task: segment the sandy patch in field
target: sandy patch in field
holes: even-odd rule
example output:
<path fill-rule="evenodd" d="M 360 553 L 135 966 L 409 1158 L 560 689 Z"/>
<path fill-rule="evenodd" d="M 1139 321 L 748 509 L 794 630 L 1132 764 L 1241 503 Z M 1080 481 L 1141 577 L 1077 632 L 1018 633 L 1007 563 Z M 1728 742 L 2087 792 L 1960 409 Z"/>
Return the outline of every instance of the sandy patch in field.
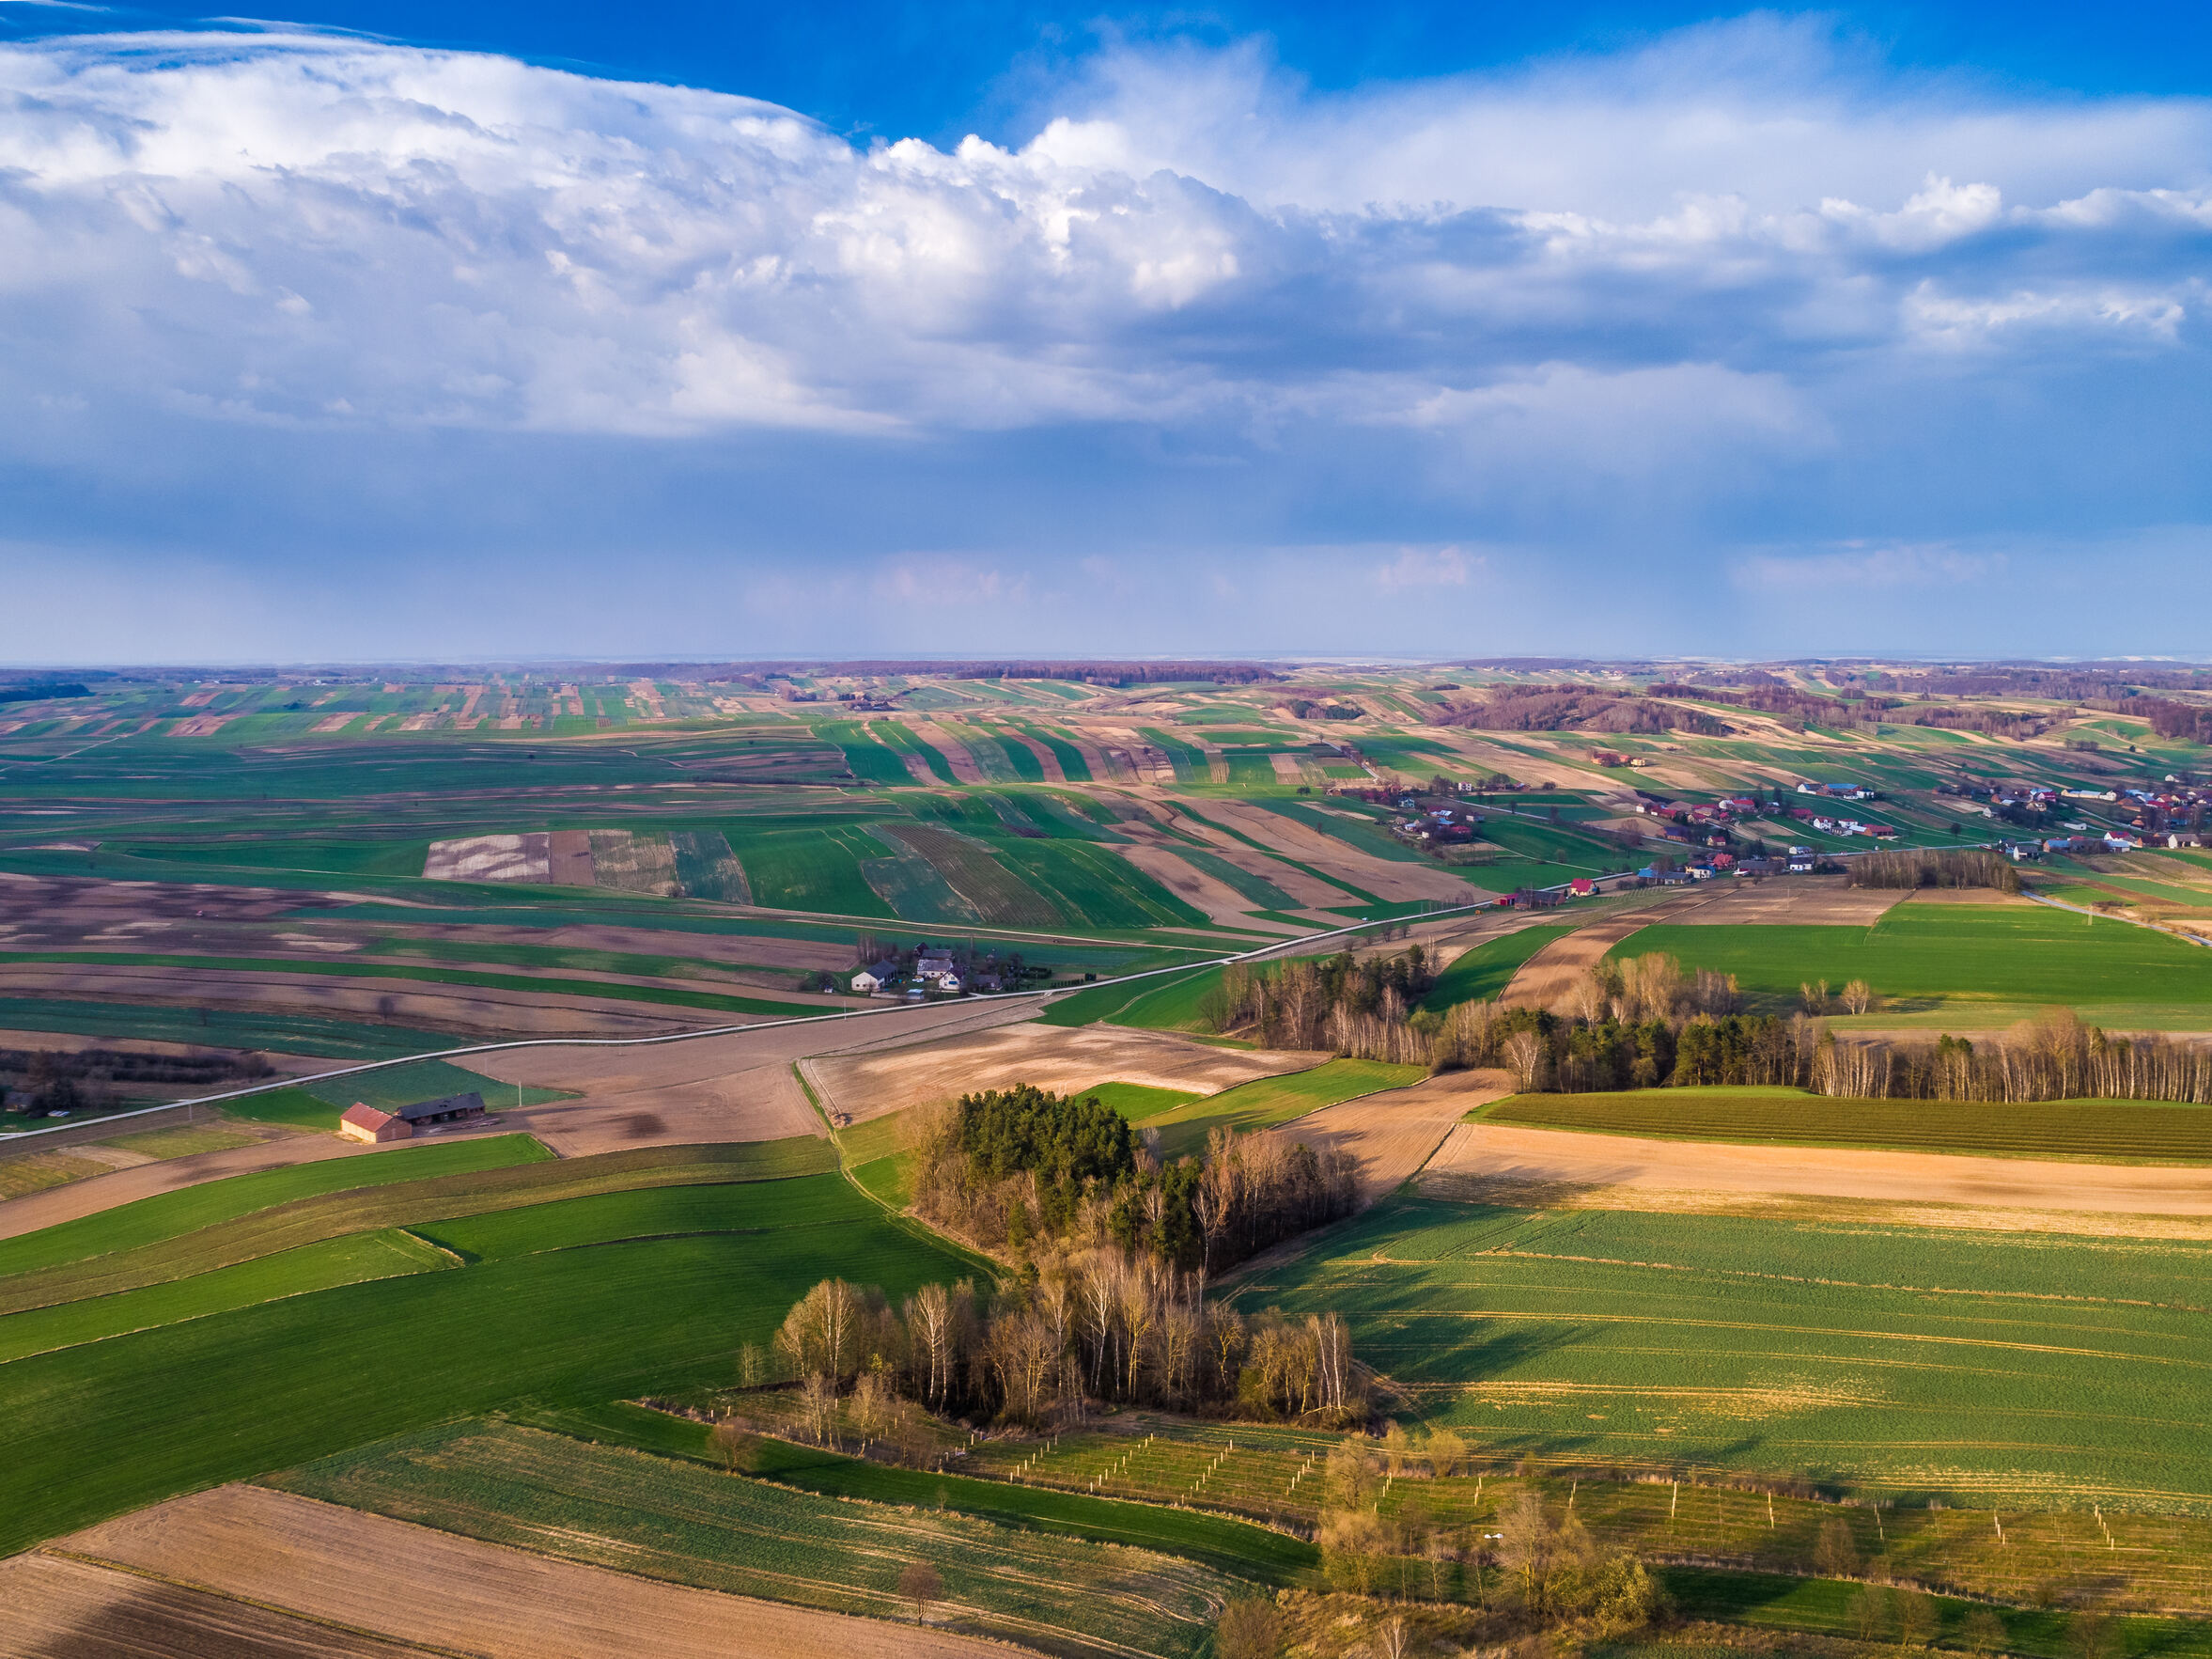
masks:
<path fill-rule="evenodd" d="M 260 1144 L 143 1164 L 0 1202 L 0 1238 L 10 1238 L 149 1197 L 218 1179 L 371 1151 L 373 1148 L 330 1135 L 305 1134 Z M 119 1135 L 148 1128 L 154 1119 L 131 1119 L 108 1131 Z M 32 1148 L 59 1137 L 40 1136 Z"/>
<path fill-rule="evenodd" d="M 229 715 L 202 715 L 179 720 L 172 727 L 168 735 L 175 737 L 199 737 L 215 735 L 236 716 Z"/>
<path fill-rule="evenodd" d="M 926 759 L 919 755 L 902 754 L 901 758 L 912 780 L 919 784 L 934 787 L 939 781 L 929 768 Z"/>
<path fill-rule="evenodd" d="M 1908 896 L 1910 889 L 1874 889 L 1846 886 L 1843 876 L 1798 876 L 1775 878 L 1756 883 L 1737 879 L 1731 883 L 1724 903 L 1697 907 L 1675 918 L 1688 925 L 1756 924 L 1873 926 L 1895 904 Z"/>
<path fill-rule="evenodd" d="M 214 691 L 200 691 L 182 698 L 179 706 L 184 708 L 203 708 L 210 704 L 218 694 Z"/>
<path fill-rule="evenodd" d="M 911 727 L 915 736 L 942 755 L 951 769 L 957 781 L 962 784 L 981 784 L 987 781 L 966 746 L 935 722 L 927 720 L 914 720 Z"/>
<path fill-rule="evenodd" d="M 1513 1092 L 1508 1074 L 1492 1069 L 1448 1073 L 1324 1108 L 1285 1126 L 1283 1134 L 1320 1150 L 1328 1146 L 1347 1150 L 1358 1160 L 1362 1199 L 1371 1202 L 1415 1174 L 1445 1140 L 1467 1112 Z"/>
<path fill-rule="evenodd" d="M 548 880 L 552 884 L 585 887 L 594 885 L 592 832 L 579 830 L 552 832 L 548 837 Z"/>
<path fill-rule="evenodd" d="M 1479 900 L 1480 892 L 1441 868 L 1425 863 L 1396 862 L 1375 857 L 1310 825 L 1241 802 L 1219 800 L 1179 803 L 1217 823 L 1226 824 L 1269 850 L 1283 854 L 1390 901 L 1433 899 L 1462 903 Z M 1337 895 L 1335 902 L 1357 902 L 1346 895 Z"/>
<path fill-rule="evenodd" d="M 545 883 L 551 878 L 551 837 L 545 833 L 489 835 L 434 841 L 428 847 L 424 872 L 426 879 L 464 881 Z"/>
<path fill-rule="evenodd" d="M 1627 1209 L 1729 1209 L 1761 1198 L 1830 1199 L 1935 1206 L 2000 1213 L 2008 1217 L 2038 1214 L 2105 1219 L 2041 1226 L 2052 1230 L 2114 1230 L 2113 1216 L 2206 1218 L 2203 1230 L 2212 1235 L 2212 1170 L 2195 1167 L 2106 1165 L 1930 1153 L 1681 1142 L 1485 1123 L 1456 1126 L 1424 1178 L 1424 1188 L 1449 1197 L 1516 1189 L 1537 1194 L 1545 1202 Z M 2007 1229 L 2029 1224 L 2006 1219 Z"/>
<path fill-rule="evenodd" d="M 912 1008 L 889 1006 L 864 1018 L 818 1022 L 661 1044 L 612 1048 L 547 1047 L 470 1056 L 462 1063 L 499 1081 L 575 1091 L 581 1100 L 502 1112 L 506 1128 L 527 1130 L 566 1156 L 638 1145 L 751 1141 L 826 1132 L 790 1071 L 793 1062 L 810 1055 L 882 1043 L 906 1044 L 928 1034 L 1031 1017 L 1035 1004 L 971 1001 Z"/>
<path fill-rule="evenodd" d="M 873 1053 L 825 1054 L 802 1067 L 824 1103 L 860 1122 L 917 1105 L 937 1103 L 977 1089 L 1004 1088 L 1024 1083 L 1057 1092 L 1118 1081 L 1207 1095 L 1243 1082 L 1311 1068 L 1328 1056 L 1308 1052 L 1222 1049 L 1166 1033 L 1107 1026 L 1056 1027 L 1029 1022 L 1035 1005 L 1025 1005 L 1023 1023 L 920 1044 L 871 1045 Z"/>
<path fill-rule="evenodd" d="M 1172 759 L 1167 753 L 1131 728 L 1104 728 L 1103 731 L 1114 741 L 1109 754 L 1120 761 L 1126 770 L 1140 781 L 1171 788 L 1177 782 Z"/>
<path fill-rule="evenodd" d="M 350 713 L 340 713 L 325 716 L 316 722 L 310 729 L 315 733 L 327 733 L 338 731 L 350 722 L 355 716 Z"/>
<path fill-rule="evenodd" d="M 1112 851 L 1217 922 L 1232 927 L 1264 931 L 1306 931 L 1252 915 L 1252 902 L 1221 881 L 1188 863 L 1166 847 L 1147 842 L 1114 846 Z"/>
<path fill-rule="evenodd" d="M 1302 764 L 1298 757 L 1285 752 L 1273 752 L 1269 758 L 1278 781 L 1292 785 L 1297 785 L 1305 781 Z"/>
<path fill-rule="evenodd" d="M 1110 783 L 1130 775 L 1126 767 L 1118 773 L 1102 749 L 1095 743 L 1085 740 L 1072 731 L 1068 740 L 1073 742 L 1097 783 Z"/>
<path fill-rule="evenodd" d="M 236 1600 L 153 1580 L 137 1573 L 39 1553 L 0 1561 L 0 1626 L 6 1629 L 8 1653 L 65 1659 L 384 1659 L 429 1653 L 432 1650 L 350 1633 Z"/>
<path fill-rule="evenodd" d="M 756 1601 L 554 1559 L 265 1489 L 228 1486 L 183 1497 L 64 1539 L 55 1548 L 334 1624 L 492 1659 L 602 1659 L 615 1654 L 652 1655 L 654 1659 L 787 1659 L 801 1653 L 852 1659 L 1004 1659 L 1005 1645 Z"/>

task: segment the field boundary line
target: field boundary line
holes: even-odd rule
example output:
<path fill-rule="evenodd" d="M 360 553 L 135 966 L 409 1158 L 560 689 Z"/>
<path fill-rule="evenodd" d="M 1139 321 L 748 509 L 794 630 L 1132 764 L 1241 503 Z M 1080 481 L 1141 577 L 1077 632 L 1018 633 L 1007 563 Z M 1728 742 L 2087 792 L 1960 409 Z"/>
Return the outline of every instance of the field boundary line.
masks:
<path fill-rule="evenodd" d="M 2040 905 L 2081 915 L 2092 920 L 2117 921 L 2177 939 L 2193 946 L 2212 948 L 2212 942 L 2199 936 L 2160 926 L 2154 922 L 2115 915 L 2100 913 L 2044 896 L 2031 889 L 2022 888 L 2022 896 Z"/>

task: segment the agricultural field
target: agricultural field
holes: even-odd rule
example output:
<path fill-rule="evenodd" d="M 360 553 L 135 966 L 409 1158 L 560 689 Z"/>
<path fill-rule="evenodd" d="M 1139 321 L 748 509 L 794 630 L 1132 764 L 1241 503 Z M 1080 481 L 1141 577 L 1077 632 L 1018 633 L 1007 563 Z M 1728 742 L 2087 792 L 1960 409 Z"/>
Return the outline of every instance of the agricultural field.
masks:
<path fill-rule="evenodd" d="M 2212 1112 L 2201 1107 L 2094 1100 L 2014 1104 L 1827 1097 L 1790 1088 L 1720 1088 L 1647 1089 L 1592 1094 L 1517 1096 L 1482 1110 L 1482 1120 L 1630 1135 L 1808 1146 L 1858 1146 L 2036 1158 L 2077 1158 L 2100 1162 L 2212 1163 Z"/>
<path fill-rule="evenodd" d="M 1387 1201 L 1289 1263 L 1257 1275 L 1238 1292 L 1249 1305 L 1347 1310 L 1360 1352 L 1394 1379 L 1422 1420 L 1463 1431 L 1484 1460 L 1519 1466 L 1809 1478 L 1833 1489 L 1890 1501 L 2041 1510 L 2111 1506 L 2212 1514 L 2212 1465 L 2188 1427 L 2202 1417 L 2212 1348 L 2193 1288 L 2211 1262 L 2206 1243 L 1974 1232 L 1915 1226 L 1579 1210 L 1561 1213 L 1413 1197 Z"/>
<path fill-rule="evenodd" d="M 451 1415 L 522 1398 L 585 1402 L 659 1382 L 720 1379 L 736 1341 L 762 1341 L 801 1290 L 832 1270 L 897 1288 L 954 1270 L 956 1259 L 884 1222 L 875 1205 L 833 1175 L 784 1175 L 773 1159 L 717 1166 L 670 1154 L 620 1154 L 534 1166 L 552 1180 L 499 1182 L 530 1167 L 428 1180 L 439 1153 L 520 1154 L 488 1141 L 368 1155 L 285 1172 L 281 1188 L 257 1177 L 243 1195 L 221 1182 L 4 1243 L 13 1311 L 0 1318 L 0 1342 L 23 1355 L 0 1365 L 0 1388 L 15 1450 L 0 1478 L 0 1548 L 9 1549 L 196 1485 L 248 1476 Z M 419 1254 L 385 1266 L 312 1244 L 470 1213 L 476 1219 L 445 1224 L 485 1254 L 420 1243 L 443 1265 L 425 1266 Z M 409 1363 L 434 1367 L 440 1390 L 360 1390 L 357 1381 Z M 202 1403 L 190 1416 L 129 1412 L 125 1401 L 183 1388 Z M 671 1176 L 701 1191 L 689 1199 L 626 1191 Z M 94 1438 L 117 1452 L 84 1469 L 76 1449 Z M 350 1176 L 380 1182 L 351 1195 L 332 1189 Z M 72 1344 L 31 1354 L 60 1331 Z M 20 1340 L 6 1334 L 17 1317 L 32 1323 Z M 265 1365 L 271 1352 L 288 1356 L 280 1374 Z"/>
<path fill-rule="evenodd" d="M 1383 1424 L 1466 1437 L 1456 1473 L 1399 1457 L 1370 1513 L 1494 1532 L 1523 1490 L 1655 1564 L 1687 1613 L 1768 1631 L 1856 1631 L 1863 1586 L 1812 1572 L 1816 1537 L 1840 1516 L 1865 1573 L 1935 1588 L 1942 1642 L 1993 1604 L 2009 1651 L 2062 1659 L 2080 1648 L 2072 1603 L 2123 1612 L 2127 1651 L 2211 1652 L 2212 1465 L 2199 1448 L 2212 1367 L 2200 1294 L 2212 1245 L 2212 1116 L 2155 1101 L 1956 1104 L 1720 1088 L 1511 1097 L 1498 1049 L 1387 1066 L 1472 1002 L 1552 1009 L 1594 961 L 1659 953 L 1736 978 L 1750 1011 L 1808 1014 L 1849 1033 L 1976 1033 L 2063 1007 L 2112 1032 L 2211 1033 L 2212 870 L 2201 847 L 2059 852 L 2040 837 L 2201 832 L 2203 749 L 2156 735 L 2130 697 L 2212 698 L 2212 677 L 2146 665 L 2097 672 L 1800 664 L 1121 668 L 1024 681 L 954 665 L 668 665 L 213 678 L 87 674 L 82 694 L 0 701 L 0 1575 L 34 1563 L 62 1605 L 116 1606 L 100 1571 L 207 1582 L 267 1616 L 241 1642 L 376 1625 L 276 1596 L 235 1542 L 247 1517 L 339 1516 L 313 1553 L 415 1538 L 462 1562 L 520 1561 L 640 1596 L 759 1596 L 803 1620 L 902 1618 L 901 1570 L 934 1566 L 944 1601 L 913 1651 L 1204 1655 L 1228 1600 L 1279 1590 L 1332 1657 L 1367 1638 L 1323 1620 L 1320 1473 L 1338 1429 L 1102 1410 L 1042 1434 L 1003 1421 L 935 1422 L 933 1469 L 801 1446 L 796 1390 L 732 1386 L 802 1291 L 831 1275 L 903 1298 L 929 1282 L 1015 1283 L 1023 1260 L 983 1257 L 904 1215 L 915 1114 L 969 1089 L 1023 1083 L 1098 1095 L 1165 1159 L 1202 1154 L 1212 1129 L 1279 1129 L 1355 1157 L 1363 1209 L 1207 1287 L 1247 1313 L 1344 1314 Z M 1408 1044 L 1215 1028 L 1224 959 L 1394 955 L 1412 938 L 1445 954 Z M 1624 872 L 1804 846 L 1849 861 L 1877 837 L 1930 850 L 2015 842 L 2031 897 L 1844 886 L 1843 875 L 1713 879 L 1662 894 Z M 335 1142 L 336 1114 L 475 1089 L 505 1121 L 377 1150 Z M 929 948 L 1055 998 L 851 996 L 853 969 Z M 1388 1592 L 1460 1610 L 1492 1593 L 1483 1556 L 1403 1559 Z M 108 1125 L 114 1113 L 214 1095 L 218 1104 Z M 80 1526 L 113 1556 L 35 1553 Z M 148 1620 L 206 1619 L 181 1588 Z M 167 1513 L 200 1555 L 160 1556 Z M 750 1425 L 719 1437 L 678 1404 Z M 1549 904 L 1577 876 L 1605 892 Z"/>
<path fill-rule="evenodd" d="M 1754 1005 L 1783 1011 L 1799 1003 L 1800 985 L 1824 978 L 1835 992 L 1851 979 L 1865 979 L 1877 998 L 1865 1023 L 1885 1026 L 1909 1015 L 1914 1023 L 2004 1023 L 2043 1007 L 2071 1007 L 2086 1020 L 2120 1027 L 2212 1028 L 2212 952 L 2128 923 L 2037 907 L 1909 902 L 1893 906 L 1873 927 L 1650 925 L 1631 934 L 1612 949 L 1615 958 L 1664 951 L 1689 968 L 1734 974 Z"/>
<path fill-rule="evenodd" d="M 424 1431 L 310 1463 L 280 1478 L 282 1489 L 444 1530 L 693 1586 L 844 1612 L 896 1617 L 900 1569 L 916 1558 L 936 1567 L 958 1627 L 1059 1653 L 1194 1654 L 1238 1583 L 1194 1561 L 1136 1549 L 1106 1549 L 1036 1529 L 1005 1526 L 946 1508 L 859 1503 L 576 1440 L 517 1425 L 468 1422 Z"/>

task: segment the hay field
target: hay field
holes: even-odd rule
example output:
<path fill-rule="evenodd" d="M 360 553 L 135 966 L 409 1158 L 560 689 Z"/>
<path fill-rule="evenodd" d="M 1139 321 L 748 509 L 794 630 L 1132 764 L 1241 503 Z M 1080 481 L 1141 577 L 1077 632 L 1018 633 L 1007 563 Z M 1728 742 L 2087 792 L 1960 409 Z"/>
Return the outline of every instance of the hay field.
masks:
<path fill-rule="evenodd" d="M 1828 1147 L 1752 1146 L 1592 1134 L 1484 1119 L 1456 1126 L 1424 1177 L 1439 1194 L 1478 1197 L 1537 1192 L 1546 1203 L 1693 1211 L 1789 1206 L 1797 1200 L 1913 1206 L 1929 1224 L 2026 1230 L 2068 1230 L 2151 1237 L 2212 1237 L 2212 1181 L 2202 1168 L 2038 1161 L 2031 1158 Z"/>
<path fill-rule="evenodd" d="M 892 1626 L 707 1591 L 620 1571 L 540 1556 L 262 1487 L 226 1485 L 70 1537 L 61 1548 L 132 1572 L 131 1584 L 157 1580 L 203 1586 L 246 1614 L 264 1607 L 296 1612 L 330 1645 L 302 1647 L 302 1652 L 390 1653 L 393 1648 L 344 1634 L 354 1629 L 410 1645 L 404 1651 L 478 1652 L 490 1659 L 599 1659 L 615 1652 L 648 1653 L 672 1659 L 785 1659 L 799 1651 L 825 1651 L 874 1659 L 914 1653 L 925 1659 L 982 1659 L 1004 1649 L 956 1635 Z M 362 1570 L 369 1562 L 404 1563 L 409 1593 L 395 1596 L 386 1574 Z"/>
<path fill-rule="evenodd" d="M 1409 1390 L 1425 1417 L 1464 1428 L 1483 1454 L 1558 1466 L 1796 1472 L 1856 1492 L 1987 1506 L 2071 1508 L 2095 1500 L 2212 1513 L 2212 1448 L 2194 1429 L 2212 1403 L 2212 1330 L 2196 1308 L 2212 1243 L 1965 1230 L 1862 1221 L 1504 1207 L 1394 1197 L 1259 1276 L 1245 1293 L 1254 1304 L 1347 1311 L 1358 1352 Z"/>
<path fill-rule="evenodd" d="M 1506 1101 L 1486 1115 L 1488 1121 L 1681 1139 L 1801 1145 L 1856 1146 L 2109 1162 L 2212 1164 L 2212 1114 L 2200 1107 L 2113 1100 L 2012 1103 L 1826 1097 L 1789 1088 L 1646 1088 L 1587 1094 L 1529 1094 Z"/>
<path fill-rule="evenodd" d="M 1061 1027 L 1027 1022 L 992 1030 L 862 1054 L 826 1056 L 808 1061 L 803 1069 L 827 1105 L 861 1122 L 918 1105 L 939 1103 L 968 1092 L 1026 1084 L 1063 1092 L 1114 1080 L 1207 1096 L 1258 1079 L 1312 1068 L 1321 1056 L 1302 1052 L 1222 1049 L 1165 1033 L 1100 1026 Z"/>

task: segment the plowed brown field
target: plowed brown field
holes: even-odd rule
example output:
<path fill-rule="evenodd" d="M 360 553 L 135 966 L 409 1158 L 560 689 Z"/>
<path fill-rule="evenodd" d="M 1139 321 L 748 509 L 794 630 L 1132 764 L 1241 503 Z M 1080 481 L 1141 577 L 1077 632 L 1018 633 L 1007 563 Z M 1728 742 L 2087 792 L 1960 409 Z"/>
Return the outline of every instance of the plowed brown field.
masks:
<path fill-rule="evenodd" d="M 1003 1659 L 1005 1647 L 975 1639 L 750 1600 L 549 1558 L 261 1488 L 229 1486 L 184 1497 L 75 1535 L 56 1546 L 71 1554 L 350 1629 L 491 1659 L 607 1659 L 611 1655 L 651 1655 L 655 1659 L 791 1659 L 794 1654 L 843 1659 Z M 359 1650 L 334 1644 L 319 1651 L 349 1654 Z"/>
<path fill-rule="evenodd" d="M 1278 853 L 1390 901 L 1432 899 L 1462 903 L 1479 900 L 1481 893 L 1440 867 L 1425 863 L 1393 861 L 1376 857 L 1308 825 L 1242 802 L 1224 800 L 1188 803 L 1191 808 L 1217 823 L 1226 824 L 1270 851 Z M 1332 902 L 1355 902 L 1337 894 Z"/>
<path fill-rule="evenodd" d="M 1467 1112 L 1512 1092 L 1512 1081 L 1503 1071 L 1486 1070 L 1444 1073 L 1405 1088 L 1389 1090 L 1312 1112 L 1292 1126 L 1296 1138 L 1318 1149 L 1328 1145 L 1349 1152 L 1358 1160 L 1362 1197 L 1371 1202 L 1415 1174 L 1452 1133 Z"/>
<path fill-rule="evenodd" d="M 198 1589 L 187 1589 L 129 1572 L 43 1553 L 0 1560 L 0 1652 L 38 1659 L 398 1659 L 433 1651 L 384 1638 L 359 1635 Z"/>

